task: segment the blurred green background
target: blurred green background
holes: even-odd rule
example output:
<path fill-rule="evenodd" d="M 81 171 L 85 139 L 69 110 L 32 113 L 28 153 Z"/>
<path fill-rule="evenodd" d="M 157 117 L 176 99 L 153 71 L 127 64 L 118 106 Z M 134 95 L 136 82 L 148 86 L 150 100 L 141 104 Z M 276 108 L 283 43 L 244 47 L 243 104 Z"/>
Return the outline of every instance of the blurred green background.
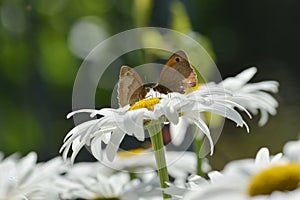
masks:
<path fill-rule="evenodd" d="M 1 90 L 0 107 L 0 150 L 7 155 L 17 151 L 25 154 L 30 151 L 37 151 L 41 160 L 46 160 L 58 155 L 58 151 L 65 135 L 73 126 L 73 121 L 65 118 L 66 114 L 71 111 L 72 101 L 72 89 L 76 74 L 84 58 L 90 50 L 100 42 L 117 33 L 133 28 L 147 26 L 164 27 L 174 29 L 187 34 L 193 32 L 196 40 L 204 46 L 215 61 L 223 77 L 232 76 L 246 68 L 255 65 L 259 70 L 253 81 L 273 79 L 280 81 L 280 93 L 275 96 L 280 104 L 277 116 L 271 117 L 267 125 L 263 127 L 257 127 L 258 115 L 252 120 L 247 120 L 250 126 L 250 134 L 246 133 L 245 129 L 238 128 L 231 122 L 227 122 L 222 135 L 217 144 L 215 154 L 209 158 L 214 168 L 220 168 L 229 160 L 246 157 L 254 156 L 259 147 L 266 146 L 270 148 L 272 153 L 279 152 L 285 142 L 292 139 L 297 139 L 300 129 L 299 117 L 300 112 L 299 101 L 300 73 L 299 62 L 300 42 L 300 1 L 294 0 L 283 1 L 275 0 L 249 1 L 202 0 L 198 1 L 140 0 L 107 1 L 101 0 L 56 0 L 52 1 L 42 0 L 0 0 L 0 86 Z M 110 105 L 111 90 L 99 90 L 109 98 L 102 100 L 97 99 L 97 108 Z M 84 149 L 77 160 L 90 159 L 90 155 Z M 135 61 L 132 57 L 126 61 L 134 66 Z"/>

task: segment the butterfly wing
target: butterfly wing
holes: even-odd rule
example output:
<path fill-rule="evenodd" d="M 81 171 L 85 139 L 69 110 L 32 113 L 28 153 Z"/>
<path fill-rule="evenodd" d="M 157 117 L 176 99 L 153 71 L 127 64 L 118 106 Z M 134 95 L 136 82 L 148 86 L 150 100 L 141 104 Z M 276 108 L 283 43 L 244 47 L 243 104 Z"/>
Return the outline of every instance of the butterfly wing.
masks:
<path fill-rule="evenodd" d="M 186 89 L 196 86 L 197 82 L 198 82 L 197 75 L 194 70 L 191 66 L 189 62 L 188 58 L 184 51 L 178 51 L 172 55 L 167 62 L 161 72 L 160 77 L 158 81 L 160 87 L 167 88 L 167 90 L 162 91 L 158 91 L 163 93 L 174 92 L 184 93 Z"/>
<path fill-rule="evenodd" d="M 123 107 L 129 104 L 131 105 L 144 98 L 145 89 L 144 89 L 142 80 L 141 79 L 139 75 L 131 68 L 127 66 L 122 66 L 120 71 L 118 87 L 118 93 L 119 107 Z"/>

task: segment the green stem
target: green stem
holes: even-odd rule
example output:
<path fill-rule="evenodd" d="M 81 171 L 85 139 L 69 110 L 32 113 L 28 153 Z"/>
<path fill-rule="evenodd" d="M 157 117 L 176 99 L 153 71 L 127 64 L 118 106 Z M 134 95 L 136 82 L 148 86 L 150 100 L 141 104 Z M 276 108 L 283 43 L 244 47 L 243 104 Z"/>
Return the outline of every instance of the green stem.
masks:
<path fill-rule="evenodd" d="M 148 132 L 149 132 L 153 150 L 154 152 L 156 163 L 157 168 L 161 186 L 161 188 L 166 188 L 169 186 L 165 183 L 168 182 L 169 182 L 169 178 L 168 174 L 166 161 L 165 156 L 163 140 L 161 128 L 161 125 L 159 124 L 153 124 L 148 127 Z M 164 199 L 171 198 L 171 196 L 163 192 L 163 197 Z"/>
<path fill-rule="evenodd" d="M 199 153 L 203 143 L 204 139 L 204 137 L 202 138 L 197 138 L 197 137 L 196 135 L 194 142 L 194 149 L 196 156 L 197 160 L 197 164 L 196 171 L 197 175 L 202 176 L 204 176 L 204 172 L 202 170 L 202 158 L 199 157 Z"/>

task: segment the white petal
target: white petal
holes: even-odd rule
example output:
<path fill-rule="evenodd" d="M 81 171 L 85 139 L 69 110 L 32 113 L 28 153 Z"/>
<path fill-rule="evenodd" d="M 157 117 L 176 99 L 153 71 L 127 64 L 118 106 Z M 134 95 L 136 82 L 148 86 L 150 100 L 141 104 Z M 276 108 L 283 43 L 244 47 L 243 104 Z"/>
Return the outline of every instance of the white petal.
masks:
<path fill-rule="evenodd" d="M 81 149 L 85 144 L 84 141 L 80 141 L 80 139 L 78 138 L 74 140 L 72 144 L 72 149 L 73 151 L 71 157 L 71 163 L 73 163 L 77 155 Z"/>
<path fill-rule="evenodd" d="M 257 71 L 258 70 L 254 67 L 250 68 L 249 68 L 241 72 L 241 73 L 234 77 L 231 77 L 227 78 L 220 83 L 220 85 L 227 89 L 233 90 L 233 91 L 238 89 L 240 88 L 250 80 L 254 75 Z"/>
<path fill-rule="evenodd" d="M 91 142 L 91 151 L 93 155 L 97 160 L 101 161 L 103 158 L 103 156 L 102 151 L 103 153 L 101 142 L 102 144 L 102 138 L 101 136 L 99 137 L 95 137 Z"/>
<path fill-rule="evenodd" d="M 120 144 L 123 139 L 125 135 L 122 130 L 117 129 L 112 133 L 111 138 L 111 139 L 108 144 L 106 148 L 106 154 L 109 161 L 113 161 L 114 158 L 116 154 Z"/>
<path fill-rule="evenodd" d="M 138 140 L 143 141 L 145 137 L 144 133 L 143 120 L 143 115 L 145 111 L 145 109 L 139 109 L 127 113 L 125 117 L 123 122 L 122 127 L 124 127 L 124 131 L 128 133 L 132 133 Z"/>
<path fill-rule="evenodd" d="M 18 172 L 18 178 L 21 180 L 23 180 L 28 174 L 36 164 L 37 158 L 37 154 L 34 152 L 32 152 L 30 153 L 19 161 L 18 166 L 23 168 L 19 171 Z"/>
<path fill-rule="evenodd" d="M 187 129 L 190 123 L 184 118 L 180 116 L 179 121 L 177 124 L 170 123 L 170 132 L 172 140 L 172 143 L 175 145 L 180 145 L 183 141 L 184 140 Z"/>
<path fill-rule="evenodd" d="M 169 107 L 165 107 L 164 109 L 164 113 L 165 115 L 169 120 L 171 122 L 174 124 L 177 124 L 179 120 L 179 115 L 176 109 L 171 105 Z"/>
<path fill-rule="evenodd" d="M 279 153 L 274 156 L 272 158 L 270 162 L 271 163 L 280 163 L 278 162 L 282 161 L 283 154 L 281 153 Z"/>
<path fill-rule="evenodd" d="M 213 150 L 214 146 L 210 133 L 210 131 L 205 122 L 201 119 L 192 119 L 193 123 L 204 133 L 209 141 L 210 146 L 210 150 L 211 154 L 210 152 L 211 156 L 213 154 Z M 197 153 L 199 153 L 198 151 Z"/>
<path fill-rule="evenodd" d="M 74 111 L 70 113 L 67 115 L 67 119 L 68 119 L 74 115 L 80 113 L 94 113 L 98 111 L 94 109 L 79 109 L 81 110 Z"/>
<path fill-rule="evenodd" d="M 218 171 L 213 171 L 211 172 L 210 173 L 209 171 L 208 176 L 212 183 L 213 183 L 219 180 L 220 179 L 224 178 L 222 173 L 221 173 Z"/>
<path fill-rule="evenodd" d="M 257 167 L 261 167 L 266 166 L 270 163 L 270 154 L 268 148 L 263 147 L 263 148 L 260 149 L 257 154 L 255 160 L 255 164 Z"/>

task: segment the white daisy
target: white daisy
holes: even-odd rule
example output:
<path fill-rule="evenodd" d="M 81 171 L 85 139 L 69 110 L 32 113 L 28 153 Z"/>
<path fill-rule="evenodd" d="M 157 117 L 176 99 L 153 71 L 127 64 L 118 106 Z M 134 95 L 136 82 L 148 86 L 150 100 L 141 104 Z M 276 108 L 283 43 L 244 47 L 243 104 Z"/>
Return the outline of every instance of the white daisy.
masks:
<path fill-rule="evenodd" d="M 291 162 L 286 157 L 282 157 L 282 154 L 278 154 L 273 157 L 270 157 L 269 152 L 267 148 L 263 148 L 258 152 L 255 160 L 251 159 L 230 162 L 222 172 L 212 178 L 210 183 L 202 184 L 200 188 L 189 192 L 184 195 L 183 199 L 190 200 L 198 199 L 215 200 L 222 199 L 245 200 L 258 200 L 291 199 L 295 200 L 300 198 L 300 189 L 299 185 L 300 181 L 300 163 Z"/>
<path fill-rule="evenodd" d="M 53 186 L 53 179 L 66 169 L 61 158 L 55 158 L 45 163 L 41 163 L 37 164 L 37 157 L 36 153 L 32 152 L 23 158 L 19 159 L 19 157 L 15 154 L 11 156 L 0 161 L 0 199 L 11 199 L 15 200 L 32 199 L 57 199 L 58 197 L 56 192 Z"/>
<path fill-rule="evenodd" d="M 93 110 L 85 109 L 73 112 L 68 115 L 68 118 L 77 113 L 87 112 L 91 114 L 91 118 L 97 115 L 103 116 L 101 118 L 88 121 L 81 124 L 75 127 L 66 135 L 63 146 L 61 147 L 60 152 L 63 152 L 63 158 L 66 159 L 71 146 L 72 148 L 71 162 L 73 161 L 81 148 L 85 145 L 90 146 L 92 154 L 99 160 L 103 159 L 103 147 L 102 142 L 106 144 L 106 155 L 109 160 L 113 160 L 120 144 L 126 134 L 133 136 L 142 141 L 145 139 L 144 128 L 151 125 L 151 123 L 166 123 L 177 124 L 180 118 L 187 119 L 203 132 L 209 140 L 210 144 L 211 154 L 213 151 L 213 143 L 210 135 L 210 131 L 203 119 L 199 116 L 203 112 L 209 112 L 217 114 L 232 120 L 239 126 L 247 126 L 239 113 L 233 108 L 236 107 L 245 110 L 242 106 L 227 98 L 228 96 L 232 96 L 231 92 L 213 84 L 212 86 L 207 87 L 203 87 L 186 95 L 187 94 L 172 93 L 166 97 L 145 99 L 138 102 L 131 107 L 127 106 L 117 109 L 106 108 L 98 110 Z"/>
<path fill-rule="evenodd" d="M 136 179 L 130 180 L 129 174 L 121 172 L 115 174 L 109 173 L 104 174 L 104 173 L 100 171 L 104 168 L 98 163 L 80 163 L 78 164 L 74 164 L 70 170 L 63 176 L 62 176 L 56 180 L 56 187 L 60 194 L 60 198 L 65 199 L 97 199 L 106 200 L 104 199 L 125 200 L 152 199 L 152 198 L 161 196 L 161 191 L 157 189 L 159 186 L 159 182 L 156 175 L 152 174 L 144 174 L 141 179 Z"/>
<path fill-rule="evenodd" d="M 214 83 L 209 83 L 201 85 L 198 92 L 204 91 L 205 92 L 209 92 L 213 87 L 214 91 L 219 89 L 220 92 L 218 96 L 219 97 L 224 100 L 228 100 L 229 99 L 239 105 L 248 110 L 255 115 L 260 111 L 261 115 L 259 122 L 260 126 L 264 125 L 268 119 L 268 114 L 275 115 L 278 104 L 275 98 L 267 92 L 277 93 L 279 84 L 277 81 L 264 81 L 256 83 L 247 83 L 254 75 L 258 70 L 254 67 L 245 70 L 236 76 L 227 78 L 218 84 Z M 172 141 L 175 145 L 180 145 L 184 139 L 185 133 L 189 125 L 193 123 L 189 118 L 181 117 L 179 119 L 179 123 L 170 125 L 170 130 Z M 229 94 L 231 94 L 226 96 L 226 98 L 222 97 L 226 89 Z M 208 97 L 213 94 L 207 93 Z"/>

